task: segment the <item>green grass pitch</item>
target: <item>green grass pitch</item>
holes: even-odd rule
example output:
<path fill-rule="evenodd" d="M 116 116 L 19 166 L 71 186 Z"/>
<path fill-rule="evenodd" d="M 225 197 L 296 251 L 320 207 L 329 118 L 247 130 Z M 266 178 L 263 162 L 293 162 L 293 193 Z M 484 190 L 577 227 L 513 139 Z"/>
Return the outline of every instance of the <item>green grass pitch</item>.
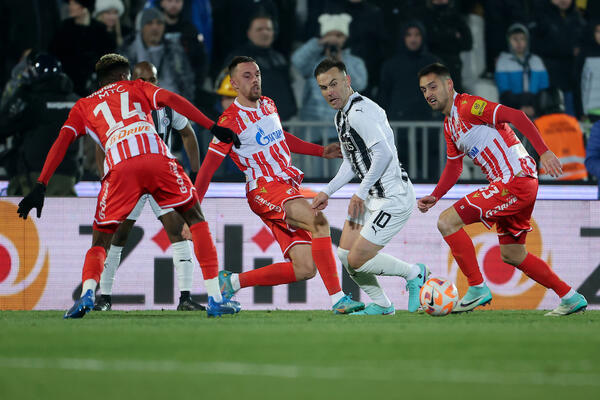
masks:
<path fill-rule="evenodd" d="M 399 311 L 395 316 L 369 317 L 336 316 L 326 311 L 244 311 L 238 315 L 209 319 L 202 313 L 184 313 L 171 311 L 93 312 L 81 320 L 63 320 L 59 311 L 0 311 L 0 400 L 23 399 L 211 399 L 480 399 L 576 399 L 597 398 L 600 391 L 600 310 L 559 318 L 543 317 L 543 311 L 482 311 L 439 318 Z"/>

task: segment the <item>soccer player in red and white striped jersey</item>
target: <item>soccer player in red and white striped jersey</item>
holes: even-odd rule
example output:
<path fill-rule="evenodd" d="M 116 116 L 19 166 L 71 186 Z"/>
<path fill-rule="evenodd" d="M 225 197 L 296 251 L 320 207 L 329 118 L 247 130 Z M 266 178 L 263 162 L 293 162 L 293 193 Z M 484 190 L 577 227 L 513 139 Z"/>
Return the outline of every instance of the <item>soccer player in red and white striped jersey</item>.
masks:
<path fill-rule="evenodd" d="M 274 101 L 261 95 L 261 77 L 259 67 L 251 57 L 234 57 L 229 67 L 232 85 L 238 94 L 236 100 L 219 118 L 218 124 L 231 129 L 237 133 L 242 146 L 236 149 L 229 143 L 224 143 L 217 139 L 212 141 L 195 183 L 201 200 L 214 173 L 224 158 L 229 155 L 246 177 L 246 191 L 250 207 L 272 231 L 284 255 L 290 262 L 278 263 L 238 274 L 223 271 L 219 273 L 221 287 L 228 296 L 245 287 L 279 285 L 312 278 L 318 270 L 331 298 L 333 310 L 337 313 L 350 313 L 364 308 L 364 304 L 353 300 L 342 291 L 332 250 L 329 224 L 322 212 L 315 212 L 298 190 L 304 174 L 291 164 L 291 152 L 329 158 L 342 157 L 338 143 L 331 144 L 324 147 L 303 141 L 284 131 Z"/>
<path fill-rule="evenodd" d="M 18 214 L 25 219 L 32 208 L 36 208 L 39 219 L 42 209 L 46 184 L 62 160 L 70 144 L 82 135 L 90 135 L 105 152 L 104 175 L 94 218 L 92 246 L 86 254 L 82 276 L 82 296 L 65 314 L 65 318 L 81 318 L 93 307 L 95 290 L 102 272 L 106 256 L 106 250 L 110 245 L 113 234 L 119 225 L 132 211 L 141 195 L 149 192 L 162 208 L 173 208 L 180 213 L 190 227 L 196 256 L 201 266 L 209 298 L 208 315 L 238 312 L 226 299 L 222 299 L 217 279 L 218 263 L 216 251 L 210 232 L 202 214 L 194 186 L 156 131 L 150 113 L 158 108 L 169 106 L 208 129 L 223 140 L 239 144 L 236 135 L 228 129 L 218 126 L 181 96 L 140 80 L 130 81 L 130 65 L 126 58 L 116 54 L 106 54 L 95 65 L 101 89 L 85 98 L 78 100 L 69 115 L 49 153 L 35 188 L 19 204 Z"/>
<path fill-rule="evenodd" d="M 473 243 L 462 227 L 481 221 L 489 230 L 495 223 L 503 261 L 518 268 L 538 283 L 553 290 L 561 299 L 560 305 L 554 310 L 546 314 L 551 316 L 566 315 L 585 310 L 587 306 L 587 300 L 558 277 L 545 261 L 526 251 L 525 241 L 527 232 L 531 231 L 530 219 L 535 203 L 538 186 L 536 165 L 508 124 L 513 124 L 531 143 L 540 157 L 540 164 L 554 177 L 562 174 L 561 162 L 547 147 L 535 126 L 523 112 L 476 96 L 456 93 L 448 69 L 442 64 L 436 63 L 423 68 L 419 73 L 419 85 L 426 100 L 433 110 L 440 111 L 445 115 L 444 130 L 447 146 L 447 164 L 433 193 L 418 200 L 418 209 L 426 213 L 457 181 L 462 171 L 463 156 L 467 155 L 485 173 L 490 184 L 467 195 L 440 214 L 438 228 L 448 244 L 457 263 L 468 280 L 469 289 L 452 312 L 470 311 L 479 306 L 488 304 L 492 298 L 492 293 L 485 283 L 478 264 Z"/>

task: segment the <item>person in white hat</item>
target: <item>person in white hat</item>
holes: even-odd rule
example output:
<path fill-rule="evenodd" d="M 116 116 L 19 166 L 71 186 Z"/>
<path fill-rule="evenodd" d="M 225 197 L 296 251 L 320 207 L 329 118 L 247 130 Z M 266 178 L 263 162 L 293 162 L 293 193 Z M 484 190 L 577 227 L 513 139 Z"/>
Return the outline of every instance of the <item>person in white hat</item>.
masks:
<path fill-rule="evenodd" d="M 130 30 L 127 28 L 127 32 L 123 32 L 124 28 L 120 23 L 120 18 L 124 12 L 124 6 L 121 0 L 97 0 L 96 3 L 93 15 L 94 18 L 106 25 L 107 30 L 115 39 L 117 46 L 121 46 L 123 43 L 123 37 L 127 35 Z"/>

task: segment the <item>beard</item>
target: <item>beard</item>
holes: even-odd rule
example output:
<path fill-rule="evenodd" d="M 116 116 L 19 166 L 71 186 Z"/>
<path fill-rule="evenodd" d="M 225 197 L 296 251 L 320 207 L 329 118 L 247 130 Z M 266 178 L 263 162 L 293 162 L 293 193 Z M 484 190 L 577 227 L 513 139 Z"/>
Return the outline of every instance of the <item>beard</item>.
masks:
<path fill-rule="evenodd" d="M 258 101 L 262 95 L 262 91 L 260 87 L 259 86 L 258 90 L 254 90 L 254 88 L 250 88 L 247 97 L 250 101 Z"/>

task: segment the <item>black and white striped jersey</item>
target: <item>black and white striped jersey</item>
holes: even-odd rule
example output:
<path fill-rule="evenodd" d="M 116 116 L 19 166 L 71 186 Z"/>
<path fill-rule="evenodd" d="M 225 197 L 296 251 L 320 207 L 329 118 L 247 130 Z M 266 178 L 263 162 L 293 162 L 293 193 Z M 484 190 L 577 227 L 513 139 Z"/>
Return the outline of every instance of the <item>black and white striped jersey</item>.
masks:
<path fill-rule="evenodd" d="M 343 155 L 350 163 L 355 174 L 362 180 L 371 167 L 373 154 L 369 148 L 381 141 L 385 141 L 393 157 L 382 175 L 369 190 L 369 195 L 378 198 L 387 198 L 407 193 L 408 175 L 399 162 L 394 139 L 394 133 L 388 122 L 385 111 L 370 99 L 355 92 L 349 98 L 347 103 L 343 109 L 338 111 L 335 117 L 335 123 Z"/>
<path fill-rule="evenodd" d="M 172 129 L 181 130 L 189 123 L 187 118 L 168 107 L 165 107 L 160 109 L 151 111 L 152 118 L 157 132 L 160 137 L 166 144 L 169 149 L 171 149 L 172 142 L 171 137 Z"/>

